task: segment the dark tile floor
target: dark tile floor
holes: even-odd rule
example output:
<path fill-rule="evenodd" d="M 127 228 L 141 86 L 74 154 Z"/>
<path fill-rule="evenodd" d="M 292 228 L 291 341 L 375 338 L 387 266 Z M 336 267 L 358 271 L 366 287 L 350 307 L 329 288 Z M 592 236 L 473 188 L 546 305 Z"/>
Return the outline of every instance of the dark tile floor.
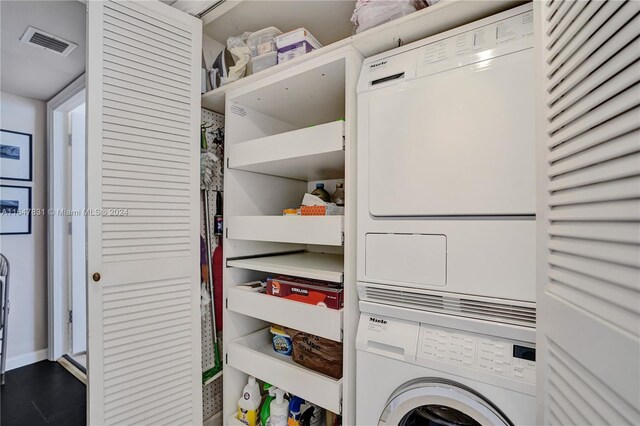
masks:
<path fill-rule="evenodd" d="M 6 373 L 4 385 L 0 387 L 0 426 L 34 426 L 45 425 L 86 426 L 86 386 L 56 362 L 43 361 L 35 364 L 12 370 Z"/>

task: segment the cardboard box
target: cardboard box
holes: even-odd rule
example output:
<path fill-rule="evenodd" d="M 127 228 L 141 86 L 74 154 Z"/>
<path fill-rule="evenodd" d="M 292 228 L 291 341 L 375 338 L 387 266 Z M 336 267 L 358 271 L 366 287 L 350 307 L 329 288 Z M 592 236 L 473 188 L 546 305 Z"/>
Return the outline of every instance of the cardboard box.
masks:
<path fill-rule="evenodd" d="M 295 277 L 281 276 L 267 279 L 267 294 L 309 304 L 316 305 L 338 310 L 343 308 L 344 301 L 342 285 L 324 281 L 308 280 Z"/>

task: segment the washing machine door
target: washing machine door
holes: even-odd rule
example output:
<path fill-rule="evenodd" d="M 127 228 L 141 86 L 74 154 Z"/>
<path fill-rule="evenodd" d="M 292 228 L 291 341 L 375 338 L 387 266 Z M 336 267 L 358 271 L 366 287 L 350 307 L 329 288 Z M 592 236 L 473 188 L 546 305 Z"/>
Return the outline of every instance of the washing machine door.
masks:
<path fill-rule="evenodd" d="M 405 385 L 395 392 L 389 400 L 383 412 L 378 426 L 478 426 L 493 425 L 498 426 L 513 425 L 500 410 L 485 398 L 461 384 L 450 381 L 435 379 L 420 379 Z"/>

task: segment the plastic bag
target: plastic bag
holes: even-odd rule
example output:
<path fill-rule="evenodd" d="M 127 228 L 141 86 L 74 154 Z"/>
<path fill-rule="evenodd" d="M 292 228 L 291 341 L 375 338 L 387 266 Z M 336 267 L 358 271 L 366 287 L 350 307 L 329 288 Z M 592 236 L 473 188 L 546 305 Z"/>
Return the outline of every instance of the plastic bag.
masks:
<path fill-rule="evenodd" d="M 358 33 L 396 19 L 416 11 L 416 8 L 411 0 L 359 0 L 356 4 L 354 12 L 351 18 L 351 22 L 356 26 L 356 33 Z"/>
<path fill-rule="evenodd" d="M 292 355 L 294 362 L 313 370 L 327 375 L 336 379 L 342 378 L 343 372 L 343 343 L 337 342 L 293 329 L 285 328 L 286 333 L 291 337 L 293 346 Z"/>
<path fill-rule="evenodd" d="M 221 78 L 221 84 L 223 85 L 240 79 L 246 75 L 247 67 L 251 59 L 251 52 L 249 47 L 246 42 L 247 38 L 253 33 L 249 32 L 245 32 L 241 36 L 228 38 L 227 43 L 227 49 L 234 59 L 234 64 L 229 67 L 227 76 Z"/>

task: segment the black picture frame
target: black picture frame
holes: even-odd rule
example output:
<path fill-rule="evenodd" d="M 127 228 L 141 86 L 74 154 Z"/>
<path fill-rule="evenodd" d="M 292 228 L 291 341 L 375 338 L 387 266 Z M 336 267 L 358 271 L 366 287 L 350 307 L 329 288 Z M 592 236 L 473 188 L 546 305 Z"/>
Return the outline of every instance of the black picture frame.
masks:
<path fill-rule="evenodd" d="M 5 180 L 19 181 L 30 182 L 33 180 L 33 135 L 28 133 L 21 132 L 4 129 L 0 129 L 0 133 L 7 133 L 26 136 L 28 137 L 29 156 L 28 161 L 28 165 L 29 169 L 28 174 L 28 178 L 23 178 L 0 175 L 0 179 Z M 3 172 L 6 168 L 0 168 Z"/>
<path fill-rule="evenodd" d="M 24 186 L 8 185 L 0 184 L 0 188 L 16 188 L 25 190 L 27 193 L 27 207 L 17 206 L 22 210 L 26 212 L 24 215 L 27 221 L 27 227 L 26 231 L 10 232 L 5 232 L 5 226 L 7 225 L 0 226 L 0 235 L 27 235 L 31 234 L 32 228 L 31 212 L 32 206 L 32 188 Z M 0 198 L 0 202 L 2 201 Z"/>

